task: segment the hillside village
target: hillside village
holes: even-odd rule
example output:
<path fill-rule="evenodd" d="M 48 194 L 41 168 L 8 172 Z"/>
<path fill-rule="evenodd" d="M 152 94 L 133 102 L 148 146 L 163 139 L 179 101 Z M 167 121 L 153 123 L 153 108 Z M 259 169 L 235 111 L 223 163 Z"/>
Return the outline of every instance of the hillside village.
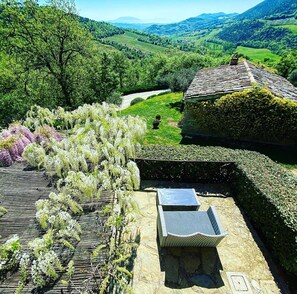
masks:
<path fill-rule="evenodd" d="M 297 269 L 297 87 L 297 4 L 292 0 L 266 0 L 242 13 L 206 13 L 173 24 L 108 23 L 79 16 L 73 1 L 49 1 L 46 5 L 33 1 L 2 0 L 0 4 L 0 261 L 0 293 L 243 293 L 295 293 Z"/>

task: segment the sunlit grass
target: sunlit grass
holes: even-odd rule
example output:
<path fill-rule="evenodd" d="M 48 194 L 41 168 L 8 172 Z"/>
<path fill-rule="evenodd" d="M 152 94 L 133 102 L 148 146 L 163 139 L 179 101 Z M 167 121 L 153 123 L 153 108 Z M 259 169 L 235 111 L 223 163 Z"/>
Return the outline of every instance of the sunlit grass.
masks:
<path fill-rule="evenodd" d="M 123 116 L 130 115 L 134 116 L 138 115 L 144 120 L 146 121 L 148 130 L 145 138 L 143 143 L 147 145 L 151 144 L 172 145 L 179 144 L 182 138 L 181 134 L 181 129 L 176 126 L 182 117 L 182 115 L 179 110 L 181 105 L 182 93 L 170 93 L 154 97 L 134 105 L 126 109 L 121 111 L 120 115 Z M 159 129 L 152 129 L 152 124 L 157 114 L 161 115 L 161 121 Z"/>
<path fill-rule="evenodd" d="M 156 45 L 143 42 L 142 42 L 138 40 L 140 36 L 137 34 L 130 32 L 125 32 L 125 34 L 115 35 L 107 38 L 107 39 L 129 47 L 132 48 L 150 53 L 166 53 L 168 49 L 167 48 Z"/>
<path fill-rule="evenodd" d="M 242 54 L 250 58 L 251 60 L 255 61 L 259 61 L 263 63 L 265 62 L 263 61 L 268 59 L 273 62 L 277 62 L 280 60 L 280 56 L 277 55 L 273 53 L 268 49 L 261 49 L 238 46 L 236 50 L 239 54 Z"/>
<path fill-rule="evenodd" d="M 280 27 L 289 29 L 293 33 L 297 35 L 297 25 L 291 24 L 287 24 L 289 25 L 281 25 L 277 27 Z"/>

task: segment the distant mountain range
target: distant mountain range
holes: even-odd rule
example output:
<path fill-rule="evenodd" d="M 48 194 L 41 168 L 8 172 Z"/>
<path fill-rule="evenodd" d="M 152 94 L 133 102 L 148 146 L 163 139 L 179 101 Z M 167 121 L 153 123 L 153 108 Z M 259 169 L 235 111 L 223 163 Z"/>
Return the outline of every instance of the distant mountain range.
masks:
<path fill-rule="evenodd" d="M 132 17 L 121 17 L 108 23 L 104 22 L 98 22 L 85 18 L 81 18 L 82 25 L 86 27 L 100 43 L 113 47 L 126 53 L 129 58 L 135 56 L 143 56 L 171 50 L 176 50 L 198 52 L 205 52 L 207 49 L 218 52 L 226 52 L 231 53 L 235 51 L 240 47 L 248 48 L 269 49 L 275 54 L 281 55 L 284 52 L 291 49 L 297 49 L 297 0 L 266 0 L 261 3 L 241 14 L 227 14 L 222 12 L 211 14 L 202 14 L 177 23 L 165 24 L 155 24 L 151 25 L 140 19 Z M 130 30 L 132 28 L 140 31 Z"/>
<path fill-rule="evenodd" d="M 268 20 L 290 18 L 297 18 L 297 0 L 266 0 L 252 8 L 241 14 L 227 14 L 223 13 L 207 14 L 202 14 L 196 17 L 190 18 L 180 22 L 171 24 L 159 25 L 153 25 L 145 29 L 146 32 L 154 34 L 170 36 L 171 35 L 181 35 L 185 33 L 193 32 L 198 30 L 207 29 L 223 24 L 230 23 L 230 21 L 241 20 L 255 20 L 264 19 Z"/>
<path fill-rule="evenodd" d="M 143 30 L 153 25 L 158 24 L 164 23 L 164 20 L 145 20 L 133 17 L 127 16 L 125 17 L 121 17 L 114 20 L 111 20 L 107 22 L 110 23 L 116 26 L 123 28 L 129 28 L 134 29 Z"/>
<path fill-rule="evenodd" d="M 120 28 L 126 28 L 131 29 L 144 30 L 149 27 L 155 24 L 151 23 L 128 23 L 122 22 L 124 23 L 118 22 L 108 22 Z"/>
<path fill-rule="evenodd" d="M 229 20 L 233 18 L 238 15 L 236 13 L 228 14 L 221 12 L 220 13 L 208 14 L 202 14 L 196 17 L 193 17 L 177 23 L 161 25 L 153 25 L 144 30 L 148 33 L 162 35 L 180 35 L 184 33 L 187 33 L 199 30 L 208 29 L 212 26 L 222 24 Z"/>
<path fill-rule="evenodd" d="M 147 21 L 132 17 L 121 17 L 115 20 L 109 21 L 109 22 L 119 27 L 143 30 L 148 33 L 167 36 L 176 35 L 178 36 L 204 29 L 210 29 L 215 26 L 217 27 L 224 24 L 237 20 L 257 20 L 262 19 L 269 20 L 273 20 L 289 18 L 297 18 L 297 0 L 264 0 L 264 1 L 252 8 L 241 14 L 232 13 L 230 14 L 226 14 L 222 12 L 209 14 L 202 14 L 195 17 L 189 18 L 180 22 L 167 24 L 161 24 L 156 21 Z"/>
<path fill-rule="evenodd" d="M 120 17 L 114 20 L 107 21 L 110 23 L 121 23 L 132 24 L 136 24 L 143 23 L 143 20 L 142 20 L 138 18 L 127 16 L 123 17 Z"/>

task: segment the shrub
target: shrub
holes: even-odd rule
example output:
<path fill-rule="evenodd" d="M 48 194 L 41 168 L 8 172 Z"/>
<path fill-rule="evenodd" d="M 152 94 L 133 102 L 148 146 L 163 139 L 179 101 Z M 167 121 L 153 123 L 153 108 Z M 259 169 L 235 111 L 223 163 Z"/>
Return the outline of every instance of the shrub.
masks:
<path fill-rule="evenodd" d="M 130 106 L 132 106 L 145 100 L 145 99 L 138 97 L 134 99 L 130 102 Z"/>
<path fill-rule="evenodd" d="M 255 152 L 242 150 L 235 150 L 218 147 L 204 147 L 191 145 L 185 146 L 165 146 L 152 145 L 143 147 L 142 152 L 138 154 L 138 158 L 162 160 L 166 160 L 166 172 L 163 168 L 163 173 L 168 179 L 168 174 L 176 173 L 175 168 L 179 168 L 175 161 L 171 166 L 170 162 L 174 160 L 186 161 L 191 160 L 204 161 L 204 170 L 209 160 L 209 174 L 213 175 L 212 171 L 214 166 L 214 161 L 217 161 L 222 171 L 226 172 L 226 168 L 222 169 L 220 162 L 235 162 L 234 167 L 230 172 L 229 177 L 225 176 L 235 193 L 236 198 L 255 227 L 262 235 L 271 249 L 273 254 L 279 261 L 282 266 L 290 273 L 297 274 L 297 242 L 296 238 L 297 230 L 297 210 L 296 206 L 297 198 L 297 180 L 295 176 L 265 156 Z M 162 179 L 162 173 L 157 173 L 158 180 Z M 141 170 L 141 175 L 150 172 Z M 197 179 L 199 182 L 200 172 Z M 197 164 L 201 166 L 202 162 Z M 145 166 L 150 167 L 147 163 Z"/>
<path fill-rule="evenodd" d="M 273 96 L 271 92 L 266 89 L 256 87 L 242 92 L 238 92 L 224 96 L 215 101 L 206 101 L 193 104 L 187 102 L 183 129 L 185 133 L 197 133 L 242 140 L 271 142 L 281 144 L 290 144 L 297 143 L 297 103 L 287 99 L 283 99 Z"/>
<path fill-rule="evenodd" d="M 121 94 L 120 92 L 113 92 L 110 96 L 106 98 L 106 102 L 109 104 L 121 105 L 122 101 Z"/>
<path fill-rule="evenodd" d="M 297 69 L 296 69 L 290 73 L 288 77 L 288 80 L 295 86 L 297 86 Z"/>

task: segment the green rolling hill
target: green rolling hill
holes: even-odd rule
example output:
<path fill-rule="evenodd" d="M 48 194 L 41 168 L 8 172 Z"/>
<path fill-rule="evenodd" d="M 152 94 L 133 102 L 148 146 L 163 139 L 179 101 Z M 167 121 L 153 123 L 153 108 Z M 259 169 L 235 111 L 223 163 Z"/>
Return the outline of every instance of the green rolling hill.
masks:
<path fill-rule="evenodd" d="M 235 14 L 216 13 L 214 14 L 203 14 L 196 17 L 190 18 L 178 23 L 162 25 L 153 25 L 147 28 L 143 31 L 133 29 L 121 28 L 108 23 L 94 21 L 84 18 L 80 18 L 82 25 L 86 27 L 93 35 L 96 40 L 100 43 L 124 52 L 129 58 L 151 56 L 157 54 L 177 54 L 183 52 L 203 52 L 206 48 L 217 53 L 222 52 L 233 53 L 237 48 L 241 48 L 240 53 L 252 59 L 264 62 L 274 63 L 278 61 L 278 56 L 289 49 L 297 49 L 297 5 L 296 0 L 266 0 L 256 6 L 239 15 Z M 265 58 L 265 51 L 269 56 Z"/>
<path fill-rule="evenodd" d="M 263 52 L 269 52 L 275 55 L 265 58 L 271 62 L 276 62 L 278 58 L 274 57 L 282 54 L 288 50 L 297 50 L 297 4 L 296 0 L 265 0 L 256 6 L 239 15 L 225 14 L 221 13 L 213 14 L 203 14 L 197 17 L 188 19 L 179 23 L 167 25 L 154 25 L 146 29 L 147 32 L 167 36 L 174 39 L 192 41 L 197 45 L 201 45 L 217 52 L 223 51 L 231 53 L 235 51 L 238 46 L 254 49 L 260 49 L 256 55 L 263 55 Z M 251 60 L 255 55 L 255 51 L 251 50 L 245 50 L 245 53 L 251 53 Z M 269 51 L 263 51 L 264 48 Z M 260 60 L 265 60 L 261 57 Z"/>
<path fill-rule="evenodd" d="M 120 44 L 120 45 L 135 49 L 135 50 L 139 50 L 147 54 L 154 54 L 161 53 L 165 54 L 168 50 L 168 48 L 158 45 L 152 44 L 147 42 L 141 41 L 141 35 L 137 33 L 128 31 L 124 31 L 126 32 L 124 34 L 120 34 L 114 35 L 110 37 L 104 38 L 107 40 Z"/>
<path fill-rule="evenodd" d="M 136 30 L 134 29 L 120 28 L 109 23 L 96 21 L 86 18 L 80 17 L 80 24 L 87 29 L 100 44 L 106 45 L 120 51 L 124 52 L 129 58 L 138 57 L 144 57 L 149 55 L 162 54 L 170 54 L 174 53 L 177 54 L 183 52 L 200 52 L 201 46 L 190 40 L 173 40 L 165 37 L 154 35 Z"/>
<path fill-rule="evenodd" d="M 208 29 L 212 27 L 216 27 L 220 25 L 233 18 L 236 14 L 215 13 L 213 14 L 202 14 L 196 17 L 190 18 L 180 22 L 172 24 L 160 25 L 153 25 L 145 29 L 146 32 L 153 34 L 164 35 L 166 36 L 177 35 L 179 36 L 188 34 L 195 31 L 200 30 Z"/>

